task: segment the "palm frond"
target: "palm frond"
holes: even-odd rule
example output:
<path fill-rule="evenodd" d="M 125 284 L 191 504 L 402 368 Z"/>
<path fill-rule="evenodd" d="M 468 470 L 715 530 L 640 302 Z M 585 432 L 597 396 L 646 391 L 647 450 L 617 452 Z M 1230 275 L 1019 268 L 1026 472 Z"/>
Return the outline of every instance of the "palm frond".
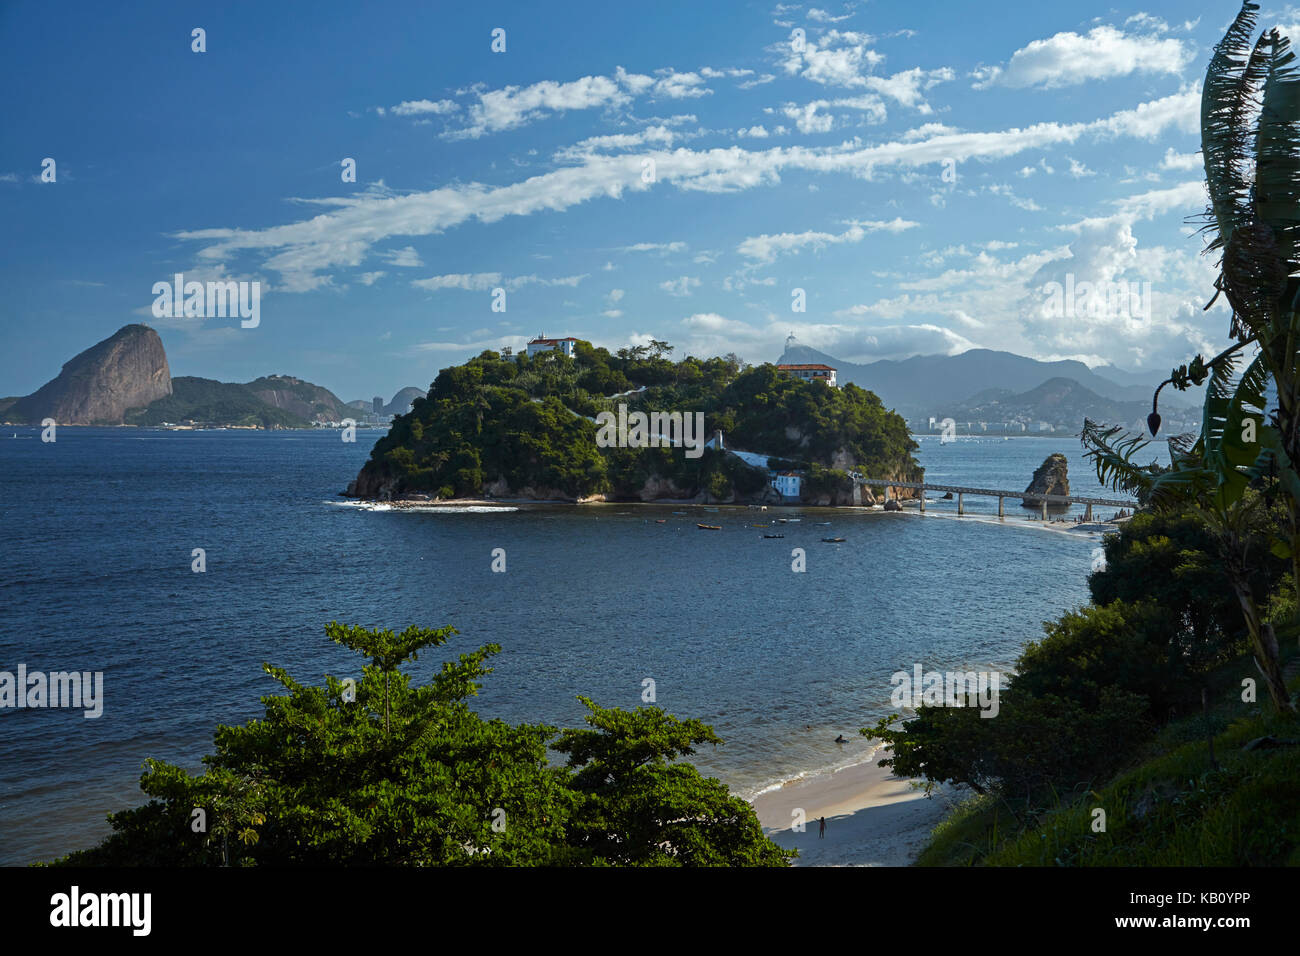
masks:
<path fill-rule="evenodd" d="M 1215 485 L 1225 502 L 1241 497 L 1249 481 L 1244 471 L 1254 464 L 1259 455 L 1259 436 L 1264 426 L 1265 390 L 1267 383 L 1267 370 L 1261 352 L 1238 378 L 1235 374 L 1236 355 L 1215 366 L 1207 386 L 1204 402 L 1201 442 L 1204 466 L 1215 476 Z"/>
<path fill-rule="evenodd" d="M 1297 271 L 1297 240 L 1300 236 L 1300 73 L 1297 69 L 1297 59 L 1288 39 L 1274 30 L 1264 35 L 1270 38 L 1270 53 L 1267 64 L 1267 78 L 1258 121 L 1255 144 L 1254 215 L 1256 221 L 1267 226 L 1272 234 L 1274 253 L 1278 260 L 1270 271 L 1280 277 L 1275 284 L 1280 286 L 1287 276 Z"/>
<path fill-rule="evenodd" d="M 1244 121 L 1250 104 L 1263 77 L 1264 69 L 1258 44 L 1253 50 L 1250 41 L 1254 33 L 1258 4 L 1246 0 L 1231 26 L 1215 49 L 1206 71 L 1201 104 L 1202 151 L 1211 203 L 1209 227 L 1213 233 L 1208 249 L 1212 250 L 1226 245 L 1233 231 L 1248 216 L 1247 189 L 1242 173 L 1247 161 L 1248 136 Z"/>
<path fill-rule="evenodd" d="M 1114 490 L 1135 494 L 1142 500 L 1149 490 L 1153 479 L 1162 469 L 1154 460 L 1148 465 L 1136 465 L 1132 458 L 1150 443 L 1139 435 L 1131 435 L 1121 426 L 1104 426 L 1086 418 L 1080 438 L 1086 457 L 1092 460 L 1098 480 L 1101 484 Z"/>

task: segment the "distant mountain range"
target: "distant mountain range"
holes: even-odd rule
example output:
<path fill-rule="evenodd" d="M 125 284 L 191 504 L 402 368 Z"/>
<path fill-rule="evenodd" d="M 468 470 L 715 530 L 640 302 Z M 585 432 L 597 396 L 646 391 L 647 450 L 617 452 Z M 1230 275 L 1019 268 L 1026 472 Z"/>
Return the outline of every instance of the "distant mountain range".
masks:
<path fill-rule="evenodd" d="M 876 393 L 886 405 L 912 421 L 949 418 L 959 421 L 1044 423 L 1077 431 L 1085 417 L 1109 423 L 1131 425 L 1143 422 L 1151 407 L 1152 394 L 1163 376 L 1131 373 L 1107 365 L 1099 371 L 1073 360 L 1046 362 L 1002 351 L 975 349 L 956 355 L 929 355 L 861 364 L 849 363 L 807 346 L 790 343 L 778 362 L 782 364 L 826 364 L 835 367 L 839 384 L 851 382 Z M 1200 396 L 1193 392 L 1179 393 L 1167 388 L 1161 395 L 1161 410 L 1172 428 L 1183 428 L 1198 420 Z"/>
<path fill-rule="evenodd" d="M 1115 401 L 1097 394 L 1073 379 L 1058 376 L 1020 394 L 1008 389 L 988 389 L 955 406 L 948 417 L 963 423 L 1045 422 L 1057 428 L 1077 431 L 1085 418 L 1104 423 L 1124 425 L 1134 432 L 1144 431 L 1146 415 L 1151 411 L 1151 400 L 1130 402 Z M 1162 412 L 1169 434 L 1186 431 L 1196 426 L 1198 410 L 1169 405 L 1161 401 Z"/>
<path fill-rule="evenodd" d="M 47 417 L 61 424 L 132 425 L 193 424 L 274 428 L 303 428 L 317 423 L 338 424 L 344 419 L 362 420 L 366 416 L 376 416 L 373 402 L 345 403 L 327 389 L 291 376 L 271 374 L 247 383 L 226 383 L 198 377 L 171 377 L 162 341 L 154 330 L 142 324 L 129 325 L 71 359 L 56 377 L 29 396 L 0 399 L 0 421 L 10 424 L 37 424 Z M 423 396 L 425 391 L 410 386 L 399 391 L 377 416 L 406 413 L 415 397 Z"/>

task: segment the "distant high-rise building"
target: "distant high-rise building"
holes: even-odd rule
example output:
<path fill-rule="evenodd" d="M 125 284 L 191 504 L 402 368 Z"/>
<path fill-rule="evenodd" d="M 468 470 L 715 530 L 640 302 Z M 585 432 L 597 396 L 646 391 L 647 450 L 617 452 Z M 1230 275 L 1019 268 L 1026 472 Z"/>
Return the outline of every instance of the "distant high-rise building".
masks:
<path fill-rule="evenodd" d="M 373 399 L 373 410 L 375 414 L 381 414 L 384 407 L 384 399 L 380 396 L 375 396 Z"/>

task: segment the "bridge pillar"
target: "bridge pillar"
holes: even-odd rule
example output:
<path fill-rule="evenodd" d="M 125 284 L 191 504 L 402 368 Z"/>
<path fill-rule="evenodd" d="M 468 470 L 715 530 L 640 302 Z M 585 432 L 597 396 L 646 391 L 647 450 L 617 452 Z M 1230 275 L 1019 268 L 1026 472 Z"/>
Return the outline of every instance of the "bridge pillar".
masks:
<path fill-rule="evenodd" d="M 958 492 L 958 516 L 964 515 L 964 495 L 962 492 Z"/>
<path fill-rule="evenodd" d="M 1041 502 L 1041 518 L 1045 523 L 1047 520 L 1047 501 L 1044 497 Z"/>
<path fill-rule="evenodd" d="M 1001 496 L 999 496 L 998 501 L 998 514 L 999 518 L 1004 518 L 1004 498 Z"/>
<path fill-rule="evenodd" d="M 1093 519 L 1092 512 L 1092 506 L 1090 503 L 1086 505 L 1085 514 L 1085 521 L 1090 523 Z"/>
<path fill-rule="evenodd" d="M 923 488 L 920 493 L 919 500 L 919 509 L 921 513 L 925 513 L 926 507 L 926 503 L 925 492 Z"/>
<path fill-rule="evenodd" d="M 887 484 L 884 489 L 884 496 L 883 501 L 887 504 L 890 500 L 890 489 Z"/>

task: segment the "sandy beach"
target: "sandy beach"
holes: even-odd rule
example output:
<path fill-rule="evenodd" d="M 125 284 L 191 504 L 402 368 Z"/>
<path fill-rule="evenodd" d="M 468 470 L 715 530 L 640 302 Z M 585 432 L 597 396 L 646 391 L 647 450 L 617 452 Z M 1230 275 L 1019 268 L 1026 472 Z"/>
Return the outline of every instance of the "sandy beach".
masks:
<path fill-rule="evenodd" d="M 931 831 L 966 794 L 953 788 L 941 788 L 928 798 L 908 780 L 893 776 L 887 769 L 877 766 L 878 755 L 868 762 L 798 780 L 755 797 L 752 803 L 769 838 L 783 847 L 800 850 L 795 866 L 909 866 L 928 841 Z M 802 809 L 807 819 L 803 833 L 792 830 L 795 809 Z M 826 819 L 825 837 L 819 837 L 818 819 Z"/>

